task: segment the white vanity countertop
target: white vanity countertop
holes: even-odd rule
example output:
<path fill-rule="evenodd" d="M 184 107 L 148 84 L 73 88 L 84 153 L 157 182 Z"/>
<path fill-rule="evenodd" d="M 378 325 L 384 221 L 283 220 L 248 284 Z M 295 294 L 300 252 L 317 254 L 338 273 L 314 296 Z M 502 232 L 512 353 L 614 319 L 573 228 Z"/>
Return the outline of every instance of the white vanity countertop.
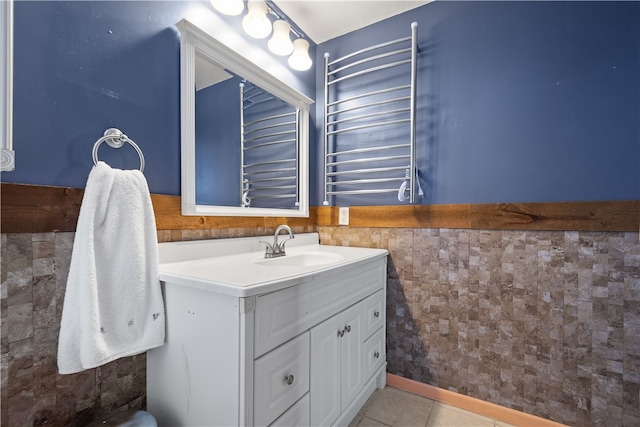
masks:
<path fill-rule="evenodd" d="M 378 249 L 319 245 L 317 232 L 297 235 L 285 244 L 286 256 L 269 260 L 264 259 L 264 245 L 258 241 L 273 242 L 273 236 L 184 242 L 160 243 L 159 248 L 160 256 L 159 279 L 164 282 L 203 289 L 239 297 L 246 297 L 271 292 L 308 281 L 322 274 L 364 263 L 387 256 L 388 250 Z M 284 233 L 279 236 L 281 241 L 287 237 Z M 313 264 L 316 258 L 320 264 Z"/>

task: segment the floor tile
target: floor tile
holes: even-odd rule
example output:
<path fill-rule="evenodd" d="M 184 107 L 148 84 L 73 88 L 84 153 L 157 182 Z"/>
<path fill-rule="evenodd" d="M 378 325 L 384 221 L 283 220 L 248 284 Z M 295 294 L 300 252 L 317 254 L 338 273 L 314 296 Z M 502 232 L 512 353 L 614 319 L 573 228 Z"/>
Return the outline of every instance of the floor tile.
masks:
<path fill-rule="evenodd" d="M 359 427 L 390 427 L 386 424 L 384 424 L 373 419 L 366 417 L 362 417 L 359 421 L 356 426 Z"/>
<path fill-rule="evenodd" d="M 365 417 L 390 426 L 425 426 L 427 420 L 433 404 L 431 400 L 422 398 L 413 394 L 400 390 L 389 387 L 379 390 L 375 393 L 365 409 Z"/>
<path fill-rule="evenodd" d="M 494 427 L 494 420 L 468 411 L 457 408 L 434 401 L 426 426 L 431 427 L 459 427 L 463 426 L 484 427 Z"/>

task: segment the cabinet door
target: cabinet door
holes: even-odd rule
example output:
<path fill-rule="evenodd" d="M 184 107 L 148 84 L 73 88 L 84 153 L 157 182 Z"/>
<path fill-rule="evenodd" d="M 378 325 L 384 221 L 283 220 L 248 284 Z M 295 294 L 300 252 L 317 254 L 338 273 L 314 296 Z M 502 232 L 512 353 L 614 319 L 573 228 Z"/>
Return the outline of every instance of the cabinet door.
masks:
<path fill-rule="evenodd" d="M 363 342 L 365 337 L 363 337 L 363 317 L 364 303 L 361 302 L 345 310 L 342 314 L 343 329 L 345 332 L 341 340 L 341 372 L 342 376 L 341 383 L 341 403 L 343 410 L 353 400 L 362 389 L 363 381 Z"/>
<path fill-rule="evenodd" d="M 338 332 L 343 330 L 342 314 L 337 314 L 311 329 L 311 383 L 310 387 L 311 409 L 311 426 L 330 426 L 341 413 L 341 402 L 340 393 L 341 381 L 340 364 L 341 360 L 340 351 L 340 345 L 342 340 L 339 336 Z"/>

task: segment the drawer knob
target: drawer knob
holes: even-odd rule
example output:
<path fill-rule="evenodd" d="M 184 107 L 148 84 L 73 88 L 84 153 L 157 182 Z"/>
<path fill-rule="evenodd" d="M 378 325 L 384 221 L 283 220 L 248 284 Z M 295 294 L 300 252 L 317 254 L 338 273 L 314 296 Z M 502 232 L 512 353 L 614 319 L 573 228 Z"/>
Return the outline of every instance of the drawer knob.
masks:
<path fill-rule="evenodd" d="M 285 381 L 287 385 L 292 385 L 294 381 L 294 376 L 291 374 L 284 377 L 284 381 Z"/>
<path fill-rule="evenodd" d="M 347 331 L 345 332 L 349 332 L 351 331 L 351 327 L 350 325 L 346 325 L 345 330 Z"/>
<path fill-rule="evenodd" d="M 378 359 L 380 357 L 380 353 L 377 351 L 375 351 L 374 356 L 375 359 Z"/>
<path fill-rule="evenodd" d="M 345 329 L 341 329 L 343 330 L 338 330 L 337 335 L 339 337 L 343 337 L 345 333 Z"/>
<path fill-rule="evenodd" d="M 379 318 L 380 317 L 380 313 L 377 309 L 373 314 L 375 318 Z"/>

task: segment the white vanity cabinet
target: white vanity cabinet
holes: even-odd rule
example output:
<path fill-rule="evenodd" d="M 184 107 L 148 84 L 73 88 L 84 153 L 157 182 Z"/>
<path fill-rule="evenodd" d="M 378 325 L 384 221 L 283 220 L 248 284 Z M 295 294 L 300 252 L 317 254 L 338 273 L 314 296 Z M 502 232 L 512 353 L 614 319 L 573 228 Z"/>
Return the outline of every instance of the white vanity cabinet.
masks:
<path fill-rule="evenodd" d="M 293 269 L 279 267 L 283 280 L 263 280 L 269 273 L 256 270 L 246 274 L 264 282 L 228 286 L 212 276 L 207 284 L 199 274 L 216 276 L 216 271 L 227 271 L 231 261 L 226 259 L 218 265 L 212 260 L 201 259 L 184 265 L 161 263 L 161 277 L 165 300 L 167 327 L 166 344 L 147 353 L 147 408 L 158 420 L 160 426 L 313 426 L 346 425 L 352 420 L 376 387 L 383 388 L 386 378 L 385 346 L 386 250 L 316 247 L 337 252 L 343 261 L 330 268 Z M 207 262 L 214 265 L 208 269 L 202 266 Z"/>

